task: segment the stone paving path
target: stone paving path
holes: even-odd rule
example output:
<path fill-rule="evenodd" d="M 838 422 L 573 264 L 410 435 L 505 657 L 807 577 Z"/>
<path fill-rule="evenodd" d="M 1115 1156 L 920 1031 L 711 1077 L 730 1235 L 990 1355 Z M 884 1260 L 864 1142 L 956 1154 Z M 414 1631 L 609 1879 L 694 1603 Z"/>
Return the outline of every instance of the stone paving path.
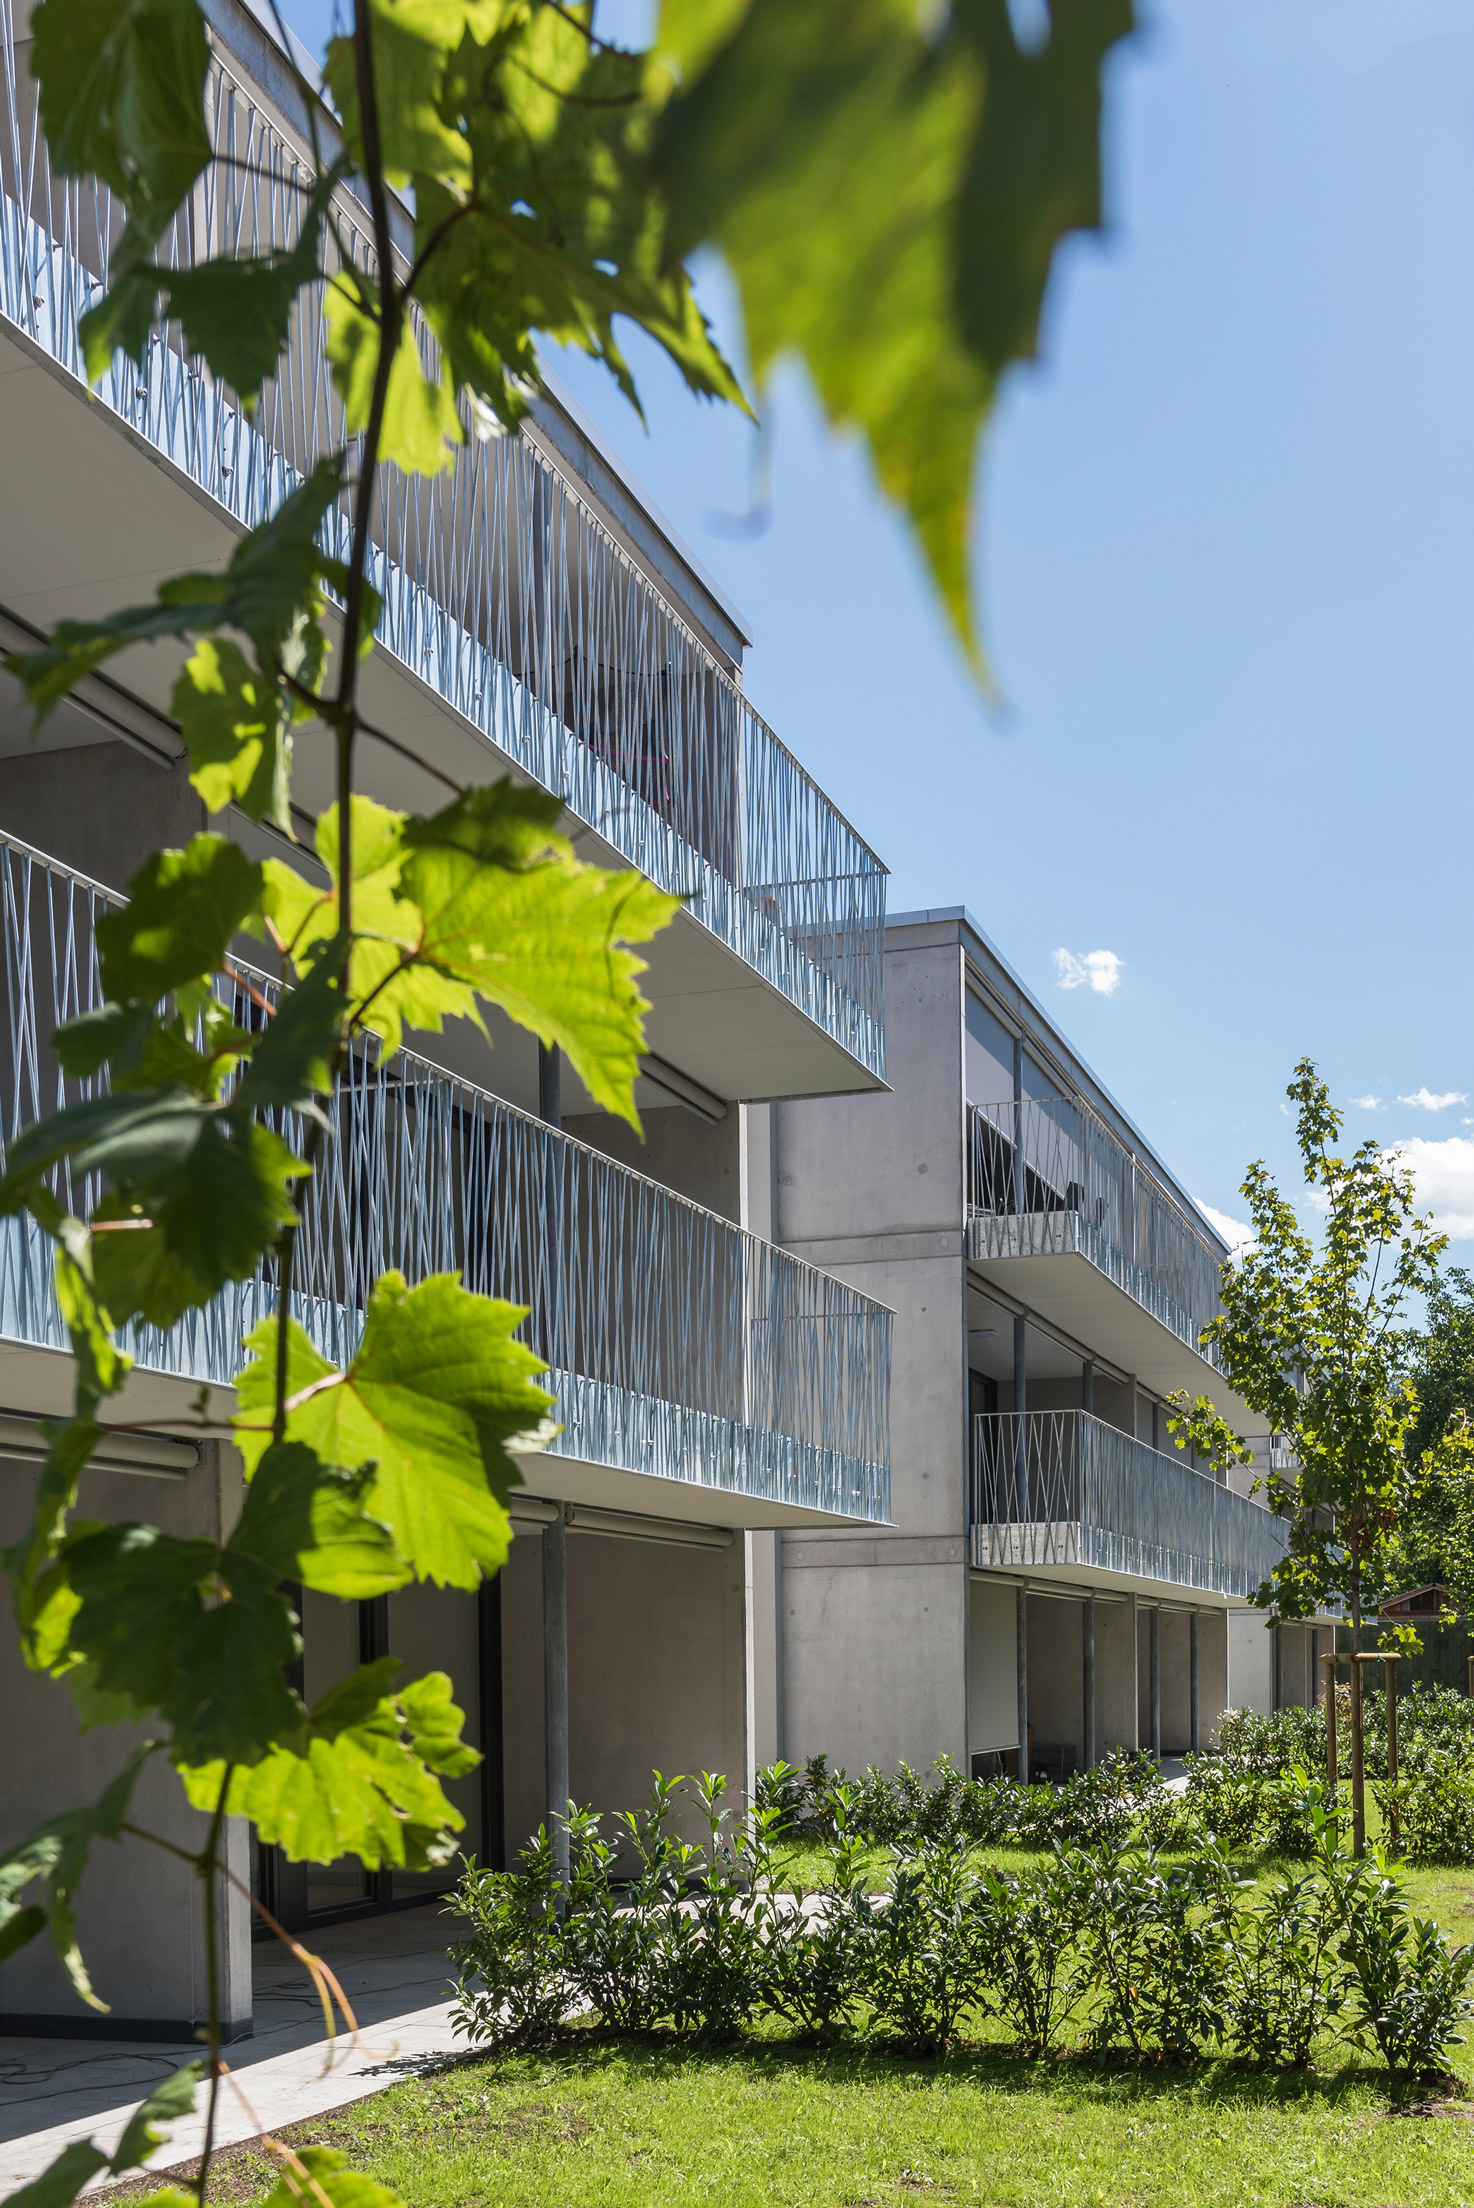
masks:
<path fill-rule="evenodd" d="M 319 2001 L 305 1973 L 274 1943 L 256 1948 L 253 2035 L 225 2050 L 240 2091 L 222 2089 L 219 2143 L 235 2144 L 381 2091 L 405 2076 L 425 2072 L 465 2046 L 451 2035 L 446 1917 L 433 1905 L 317 1931 L 303 1943 L 323 1956 L 342 1984 L 361 2026 L 358 2042 L 326 2040 Z M 138 2099 L 188 2058 L 189 2050 L 150 2043 L 0 2037 L 0 2192 L 9 2192 L 37 2175 L 71 2140 L 90 2136 L 111 2149 Z M 202 2142 L 202 2118 L 179 2123 L 148 2169 L 151 2176 L 194 2158 Z"/>

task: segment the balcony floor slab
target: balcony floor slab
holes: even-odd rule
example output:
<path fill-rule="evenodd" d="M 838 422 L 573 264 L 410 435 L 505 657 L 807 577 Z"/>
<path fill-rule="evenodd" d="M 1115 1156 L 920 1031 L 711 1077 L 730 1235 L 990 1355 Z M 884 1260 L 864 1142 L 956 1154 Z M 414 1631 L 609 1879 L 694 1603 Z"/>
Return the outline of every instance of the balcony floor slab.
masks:
<path fill-rule="evenodd" d="M 1205 1394 L 1238 1431 L 1248 1431 L 1255 1423 L 1247 1405 L 1214 1366 L 1077 1249 L 1045 1253 L 975 1254 L 975 1246 L 968 1258 L 970 1271 L 1091 1352 L 1164 1397 L 1181 1388 L 1193 1396 Z"/>

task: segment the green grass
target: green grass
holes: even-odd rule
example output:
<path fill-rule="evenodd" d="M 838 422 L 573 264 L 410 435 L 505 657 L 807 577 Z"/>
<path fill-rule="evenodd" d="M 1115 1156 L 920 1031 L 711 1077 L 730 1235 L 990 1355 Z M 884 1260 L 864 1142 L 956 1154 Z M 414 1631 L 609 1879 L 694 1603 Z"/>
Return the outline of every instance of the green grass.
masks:
<path fill-rule="evenodd" d="M 862 2052 L 820 2054 L 763 2043 L 732 2052 L 602 2045 L 479 2059 L 434 2078 L 407 2084 L 302 2131 L 299 2138 L 346 2148 L 356 2166 L 391 2186 L 414 2208 L 554 2208 L 655 2208 L 760 2203 L 872 2208 L 932 2200 L 1023 2208 L 1364 2208 L 1461 2208 L 1474 2194 L 1474 2124 L 1462 2112 L 1434 2117 L 1395 2112 L 1384 2086 L 1364 2067 L 1299 2078 L 1255 2076 L 1223 2063 L 1188 2070 L 1109 2068 L 1085 2062 L 1027 2063 L 985 2053 L 935 2063 Z M 222 2169 L 221 2199 L 245 2203 L 269 2181 L 264 2157 L 250 2151 Z"/>
<path fill-rule="evenodd" d="M 866 2049 L 816 2053 L 773 2034 L 728 2051 L 667 2044 L 616 2044 L 575 2036 L 552 2052 L 480 2056 L 289 2133 L 291 2139 L 344 2148 L 355 2167 L 389 2185 L 413 2208 L 688 2208 L 767 2203 L 819 2208 L 918 2208 L 922 2202 L 987 2204 L 987 2208 L 1420 2208 L 1460 2208 L 1474 2197 L 1474 2101 L 1422 2100 L 1394 2089 L 1371 2060 L 1328 2044 L 1323 2064 L 1308 2074 L 1264 2075 L 1225 2061 L 1188 2067 L 1015 2058 L 1001 2042 L 931 2061 Z M 1460 1940 L 1474 1937 L 1474 1870 L 1416 1869 L 1407 1875 L 1416 1906 Z M 272 2180 L 266 2157 L 247 2148 L 217 2166 L 221 2203 L 254 2203 Z M 818 1884 L 825 1859 L 819 1851 L 793 1851 L 785 1875 Z M 1474 2060 L 1466 2047 L 1455 2065 L 1468 2092 Z M 987 1851 L 1001 1863 L 1027 1861 L 1021 1851 Z M 1245 1860 L 1244 1868 L 1265 1877 L 1279 1866 Z M 886 1857 L 878 1850 L 871 1869 L 878 1884 Z"/>

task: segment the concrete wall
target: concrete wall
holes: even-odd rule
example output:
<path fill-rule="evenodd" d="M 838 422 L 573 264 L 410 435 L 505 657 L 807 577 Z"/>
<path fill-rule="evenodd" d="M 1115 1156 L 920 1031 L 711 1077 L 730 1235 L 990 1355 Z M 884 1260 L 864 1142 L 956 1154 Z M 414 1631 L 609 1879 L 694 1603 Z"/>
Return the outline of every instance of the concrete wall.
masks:
<path fill-rule="evenodd" d="M 183 760 L 167 766 L 119 740 L 5 757 L 0 775 L 0 826 L 54 858 L 119 890 L 155 848 L 180 845 L 208 825 L 205 805 L 189 783 Z"/>
<path fill-rule="evenodd" d="M 683 1106 L 646 1108 L 642 1113 L 644 1140 L 640 1140 L 626 1122 L 608 1114 L 566 1115 L 563 1124 L 569 1134 L 729 1220 L 742 1222 L 741 1107 L 732 1106 L 720 1122 L 710 1123 Z"/>
<path fill-rule="evenodd" d="M 44 1934 L 0 1967 L 0 2013 L 9 2032 L 81 2023 L 110 2035 L 187 2037 L 205 2014 L 204 1929 L 197 1883 L 186 1864 L 142 1840 L 96 1843 L 78 1899 L 78 1939 L 95 1988 L 113 2014 L 97 2020 L 77 1996 Z M 0 1848 L 10 1847 L 45 1818 L 97 1799 L 148 1729 L 138 1725 L 81 1730 L 66 1686 L 26 1670 L 19 1652 L 6 1603 L 6 1630 L 0 1634 L 0 1706 L 5 1710 L 3 1780 L 0 1784 Z M 219 1539 L 237 1509 L 238 1474 L 220 1461 L 223 1452 L 208 1444 L 200 1468 L 177 1480 L 92 1470 L 83 1476 L 78 1515 L 115 1521 L 144 1519 L 175 1535 Z M 173 1771 L 157 1756 L 146 1767 L 133 1797 L 130 1820 L 178 1846 L 198 1848 L 206 1819 L 188 1808 Z M 218 1915 L 225 2017 L 237 2033 L 250 2023 L 250 1932 L 247 1906 L 236 1894 L 222 1894 Z M 19 1539 L 30 1517 L 38 1466 L 0 1457 L 0 1545 Z M 248 1837 L 243 1822 L 232 1820 L 226 1858 L 236 1876 L 249 1877 Z"/>
<path fill-rule="evenodd" d="M 776 1240 L 891 1307 L 896 1314 L 892 1379 L 892 1533 L 785 1533 L 782 1546 L 783 1752 L 794 1761 L 820 1751 L 847 1768 L 927 1766 L 944 1751 L 961 1764 L 967 1752 L 967 1569 L 965 1553 L 966 1322 L 961 1231 L 963 970 L 955 938 L 890 950 L 886 962 L 888 1095 L 784 1104 L 771 1108 Z"/>
<path fill-rule="evenodd" d="M 1269 1714 L 1273 1706 L 1273 1675 L 1271 1635 L 1264 1611 L 1246 1610 L 1228 1613 L 1228 1659 L 1227 1706 Z"/>
<path fill-rule="evenodd" d="M 642 1804 L 656 1769 L 667 1775 L 717 1771 L 729 1777 L 735 1804 L 744 1795 L 749 1747 L 746 1722 L 745 1553 L 741 1535 L 721 1549 L 610 1538 L 572 1528 L 567 1535 L 568 1672 L 570 1786 L 574 1800 L 610 1812 Z M 502 1581 L 504 1771 L 508 1859 L 545 1817 L 541 1546 L 536 1529 L 519 1528 Z M 697 1830 L 688 1812 L 680 1822 L 692 1838 Z"/>
<path fill-rule="evenodd" d="M 1078 1768 L 1084 1755 L 1083 1688 L 1083 1613 L 1077 1597 L 1058 1598 L 1031 1593 L 1028 1600 L 1028 1682 L 1029 1720 L 1034 1748 L 1062 1745 L 1073 1750 Z"/>

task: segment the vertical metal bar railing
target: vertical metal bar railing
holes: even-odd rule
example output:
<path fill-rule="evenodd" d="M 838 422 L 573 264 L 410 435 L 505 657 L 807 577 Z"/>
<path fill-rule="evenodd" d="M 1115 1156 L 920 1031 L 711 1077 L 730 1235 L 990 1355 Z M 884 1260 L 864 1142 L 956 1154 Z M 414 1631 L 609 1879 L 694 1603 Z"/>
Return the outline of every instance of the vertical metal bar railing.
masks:
<path fill-rule="evenodd" d="M 527 438 L 471 439 L 433 482 L 384 469 L 373 580 L 384 601 L 377 641 L 660 886 L 689 897 L 692 913 L 870 1071 L 883 1072 L 884 868 L 774 734 L 696 634 L 604 526 L 569 475 Z M 341 435 L 341 409 L 328 373 L 321 313 L 306 299 L 253 416 L 161 327 L 152 333 L 142 370 L 120 360 L 101 379 L 100 400 L 247 527 L 259 523 Z M 103 188 L 52 177 L 13 0 L 0 3 L 0 315 L 70 372 L 82 375 L 77 322 L 104 286 L 122 215 Z M 239 61 L 217 40 L 207 94 L 207 122 L 218 155 L 158 249 L 167 265 L 186 265 L 219 249 L 255 254 L 293 243 L 306 171 L 298 151 L 263 110 Z M 337 211 L 347 251 L 368 266 L 372 254 L 359 203 L 345 190 Z M 429 330 L 416 325 L 425 360 L 435 356 Z"/>
<path fill-rule="evenodd" d="M 353 1355 L 373 1281 L 392 1268 L 414 1281 L 440 1271 L 527 1308 L 523 1336 L 547 1362 L 561 1431 L 553 1453 L 790 1506 L 880 1522 L 888 1512 L 891 1313 L 854 1289 L 407 1050 L 388 1061 L 356 1049 L 332 1104 L 333 1130 L 309 1192 L 294 1274 L 293 1311 L 324 1355 L 339 1365 Z M 0 1156 L 24 1125 L 74 1099 L 88 1085 L 63 1078 L 48 1040 L 59 1021 L 102 1001 L 91 930 L 112 893 L 0 835 L 4 1002 L 0 1012 Z M 146 1368 L 199 1381 L 228 1382 L 243 1363 L 242 1336 L 276 1304 L 269 1266 L 167 1332 L 141 1325 L 126 1330 L 126 1347 Z M 0 1339 L 64 1349 L 68 1339 L 52 1286 L 49 1246 L 24 1216 L 0 1221 Z M 242 967 L 238 1017 L 249 1015 L 243 980 L 271 1002 L 277 984 Z M 63 1175 L 60 1192 L 83 1216 L 98 1191 L 72 1187 Z"/>
<path fill-rule="evenodd" d="M 1097 1265 L 1182 1340 L 1202 1352 L 1201 1331 L 1221 1310 L 1217 1277 L 1224 1257 L 1208 1235 L 1089 1107 L 1073 1099 L 1053 1097 L 968 1107 L 967 1209 L 969 1253 L 978 1258 L 1079 1252 Z"/>
<path fill-rule="evenodd" d="M 1287 1547 L 1286 1527 L 1268 1509 L 1085 1411 L 979 1414 L 974 1418 L 969 1483 L 969 1520 L 973 1566 L 1099 1569 L 1246 1598 L 1266 1579 Z M 1025 1504 L 1022 1508 L 1015 1466 L 1026 1466 Z"/>

